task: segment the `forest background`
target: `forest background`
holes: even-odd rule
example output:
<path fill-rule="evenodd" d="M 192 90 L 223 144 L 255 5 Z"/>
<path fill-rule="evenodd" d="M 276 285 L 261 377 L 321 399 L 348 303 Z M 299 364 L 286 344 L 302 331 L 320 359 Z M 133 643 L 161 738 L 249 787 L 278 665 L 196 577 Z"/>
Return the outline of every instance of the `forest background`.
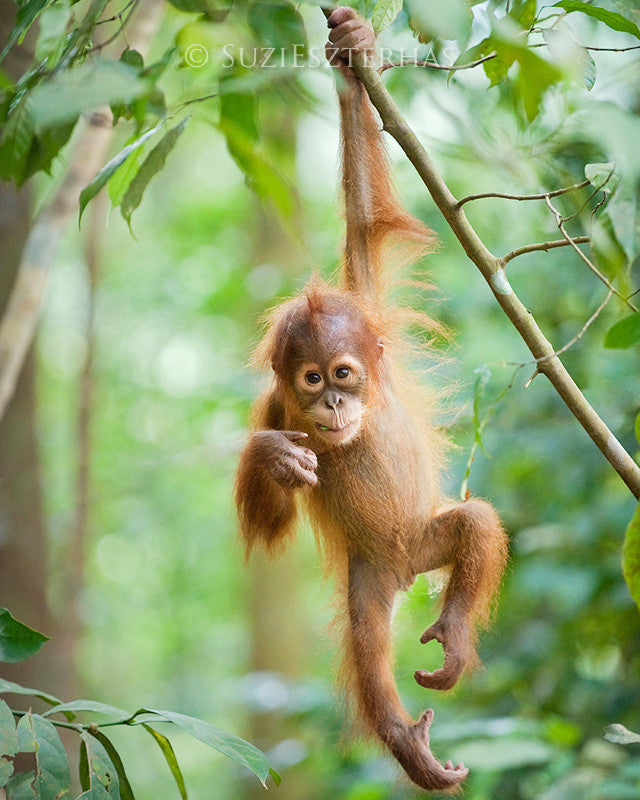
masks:
<path fill-rule="evenodd" d="M 3 666 L 1 677 L 69 699 L 88 697 L 126 709 L 163 708 L 194 715 L 250 740 L 265 751 L 284 782 L 272 792 L 284 800 L 408 800 L 417 796 L 386 755 L 342 738 L 345 717 L 332 689 L 331 591 L 307 529 L 275 563 L 255 555 L 246 567 L 236 537 L 231 488 L 249 405 L 264 380 L 245 367 L 265 308 L 303 286 L 312 271 L 335 273 L 343 234 L 338 199 L 338 134 L 334 76 L 321 58 L 327 26 L 317 5 L 209 0 L 20 3 L 16 26 L 13 4 L 2 0 L 0 139 L 0 297 L 6 309 L 17 275 L 48 276 L 42 301 L 20 309 L 19 320 L 38 319 L 37 335 L 23 362 L 17 345 L 0 352 L 0 399 L 11 398 L 0 424 L 0 605 L 53 639 L 27 662 Z M 432 586 L 420 578 L 399 607 L 395 621 L 398 686 L 412 712 L 434 707 L 433 749 L 471 768 L 464 795 L 471 800 L 630 800 L 640 798 L 640 744 L 603 734 L 612 723 L 640 732 L 640 620 L 636 603 L 640 571 L 630 554 L 640 540 L 635 498 L 569 412 L 528 351 L 398 146 L 388 137 L 400 194 L 410 209 L 436 231 L 440 244 L 411 274 L 436 288 L 399 283 L 396 295 L 439 320 L 451 334 L 434 342 L 441 357 L 417 358 L 416 369 L 443 394 L 441 416 L 454 442 L 445 482 L 452 497 L 467 488 L 495 503 L 511 536 L 511 560 L 494 626 L 479 642 L 484 667 L 444 697 L 425 692 L 413 682 L 414 668 L 435 668 L 442 656 L 437 644 L 419 645 L 419 635 L 436 613 Z M 526 196 L 586 184 L 546 200 L 481 199 L 464 207 L 489 250 L 501 256 L 527 244 L 562 238 L 554 208 L 587 262 L 569 244 L 508 259 L 507 278 L 556 350 L 576 339 L 561 357 L 580 389 L 631 456 L 638 452 L 640 317 L 633 303 L 639 283 L 640 79 L 638 12 L 630 1 L 544 5 L 529 1 L 510 3 L 408 3 L 381 38 L 396 58 L 409 53 L 450 68 L 489 57 L 473 68 L 457 70 L 407 66 L 385 72 L 387 86 L 456 197 L 492 192 Z M 176 730 L 170 736 L 191 798 L 252 799 L 265 791 L 254 776 Z M 180 796 L 160 752 L 141 728 L 110 728 L 138 800 Z M 95 108 L 97 97 L 111 105 L 120 122 L 82 126 L 76 117 Z M 403 3 L 378 2 L 376 23 L 385 28 Z M 39 708 L 38 700 L 5 696 L 13 708 Z M 7 365 L 17 353 L 19 377 L 14 393 Z M 621 571 L 621 549 L 628 525 L 626 576 Z M 83 221 L 78 228 L 78 192 L 85 185 Z"/>

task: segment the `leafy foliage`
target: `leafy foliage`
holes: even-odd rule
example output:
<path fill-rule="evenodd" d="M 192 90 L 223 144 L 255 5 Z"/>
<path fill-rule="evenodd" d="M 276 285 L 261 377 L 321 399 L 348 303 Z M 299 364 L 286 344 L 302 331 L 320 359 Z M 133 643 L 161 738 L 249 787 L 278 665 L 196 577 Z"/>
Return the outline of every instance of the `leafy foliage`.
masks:
<path fill-rule="evenodd" d="M 149 183 L 156 174 L 161 171 L 168 155 L 174 147 L 187 122 L 186 118 L 166 132 L 162 138 L 151 151 L 139 168 L 125 192 L 120 203 L 121 214 L 130 226 L 132 212 L 139 206 L 143 195 Z"/>
<path fill-rule="evenodd" d="M 581 0 L 561 0 L 554 5 L 562 8 L 568 12 L 576 11 L 585 14 L 602 22 L 613 30 L 627 33 L 639 39 L 640 39 L 640 29 L 628 19 L 618 13 L 599 6 L 581 2 Z"/>
<path fill-rule="evenodd" d="M 71 779 L 68 758 L 55 726 L 61 724 L 76 731 L 80 736 L 79 774 L 83 800 L 133 800 L 133 793 L 121 759 L 113 744 L 100 729 L 101 723 L 82 724 L 75 719 L 82 712 L 109 718 L 108 725 L 142 725 L 158 744 L 176 781 L 183 800 L 187 800 L 187 791 L 176 756 L 169 740 L 151 725 L 156 722 L 169 722 L 254 773 L 264 785 L 269 773 L 279 779 L 264 754 L 248 742 L 199 719 L 171 711 L 160 711 L 143 708 L 131 714 L 113 706 L 90 700 L 79 700 L 63 703 L 48 694 L 0 680 L 0 693 L 34 694 L 53 706 L 43 714 L 13 712 L 5 702 L 0 700 L 0 789 L 4 786 L 8 800 L 60 800 L 71 796 Z M 32 654 L 47 638 L 16 621 L 3 609 L 4 624 L 1 649 L 14 660 L 21 660 Z M 13 774 L 12 758 L 19 753 L 35 753 L 35 772 Z M 63 713 L 67 722 L 60 723 L 50 717 Z M 19 716 L 17 726 L 13 716 Z"/>

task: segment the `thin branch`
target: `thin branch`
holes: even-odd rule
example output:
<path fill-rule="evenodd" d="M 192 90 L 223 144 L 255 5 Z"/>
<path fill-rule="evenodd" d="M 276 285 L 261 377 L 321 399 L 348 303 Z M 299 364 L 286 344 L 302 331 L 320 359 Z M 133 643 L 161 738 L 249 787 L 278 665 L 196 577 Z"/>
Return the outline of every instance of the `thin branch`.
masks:
<path fill-rule="evenodd" d="M 140 0 L 134 0 L 125 7 L 129 9 L 126 19 L 122 18 L 125 10 L 118 16 L 120 23 L 117 31 L 110 37 L 103 42 L 101 42 L 88 50 L 88 53 L 99 52 L 106 47 L 118 39 L 120 35 L 124 34 L 125 29 L 132 17 Z"/>
<path fill-rule="evenodd" d="M 596 204 L 591 213 L 592 220 L 595 215 L 596 211 L 606 202 L 609 191 L 604 189 L 613 176 L 615 170 L 611 169 L 608 174 L 604 182 L 600 185 L 596 186 L 579 208 L 572 214 L 563 218 L 565 223 L 566 222 L 579 216 L 595 196 L 601 191 L 603 196 Z"/>
<path fill-rule="evenodd" d="M 503 266 L 513 259 L 529 252 L 542 251 L 546 252 L 551 249 L 571 245 L 565 238 L 527 245 L 512 250 L 500 259 Z M 574 236 L 573 241 L 577 244 L 589 243 L 591 236 Z"/>
<path fill-rule="evenodd" d="M 449 66 L 426 60 L 420 61 L 413 59 L 404 60 L 396 62 L 385 62 L 378 70 L 380 74 L 389 69 L 397 67 L 414 66 L 424 67 L 446 71 L 456 71 L 470 69 L 496 57 L 498 52 L 492 51 L 491 53 L 481 58 L 469 63 L 458 65 L 451 65 Z"/>
<path fill-rule="evenodd" d="M 124 725 L 130 726 L 143 724 L 143 721 L 139 721 L 135 718 L 143 712 L 138 711 L 126 719 L 119 719 L 115 721 L 105 722 L 98 722 L 84 723 L 64 721 L 55 719 L 51 716 L 47 717 L 48 721 L 56 727 L 74 730 L 79 733 L 93 729 L 113 726 Z M 13 716 L 20 718 L 27 715 L 32 712 L 13 709 L 11 709 Z M 167 721 L 162 718 L 157 721 Z M 52 707 L 51 712 L 56 707 Z"/>
<path fill-rule="evenodd" d="M 563 346 L 559 349 L 550 354 L 546 355 L 527 363 L 534 363 L 539 364 L 551 358 L 556 357 L 562 354 L 572 347 L 576 342 L 580 340 L 587 330 L 598 317 L 604 309 L 613 295 L 613 291 L 609 290 L 606 297 L 596 310 L 585 323 L 579 332 Z M 523 362 L 520 366 L 524 366 Z"/>
<path fill-rule="evenodd" d="M 60 720 L 48 719 L 52 724 L 57 727 L 74 730 L 80 734 L 91 726 L 78 723 L 66 722 Z M 20 718 L 26 716 L 32 712 L 28 711 L 24 711 L 11 709 L 13 716 Z"/>
<path fill-rule="evenodd" d="M 601 207 L 606 203 L 607 199 L 607 193 L 603 191 L 602 197 L 596 204 L 593 208 L 591 212 L 591 216 L 592 220 L 594 219 L 596 214 Z"/>
<path fill-rule="evenodd" d="M 626 304 L 632 311 L 637 312 L 637 308 L 613 286 L 609 280 L 581 250 L 577 246 L 575 240 L 567 232 L 564 226 L 564 219 L 560 213 L 553 205 L 547 195 L 545 202 L 554 215 L 559 229 L 567 242 L 574 250 L 589 268 L 607 287 L 614 294 Z"/>
<path fill-rule="evenodd" d="M 570 221 L 580 216 L 583 211 L 591 201 L 600 191 L 602 187 L 596 187 L 589 195 L 587 198 L 575 212 L 570 215 L 563 217 L 564 222 Z M 599 208 L 606 199 L 607 193 L 603 191 L 603 198 L 596 204 L 595 209 Z M 593 219 L 594 212 L 592 210 L 591 215 Z"/>
<path fill-rule="evenodd" d="M 218 98 L 221 94 L 217 92 L 209 94 L 184 101 L 178 105 L 172 115 L 172 116 L 190 105 L 204 102 L 208 100 Z"/>
<path fill-rule="evenodd" d="M 623 52 L 635 50 L 640 49 L 640 45 L 635 46 L 631 46 L 619 48 L 607 47 L 603 47 L 589 46 L 581 45 L 584 49 L 594 51 L 617 52 Z"/>
<path fill-rule="evenodd" d="M 526 195 L 516 195 L 493 192 L 466 196 L 457 202 L 458 207 L 462 207 L 467 202 L 480 199 L 493 198 L 499 198 L 520 201 L 539 200 L 543 200 L 548 197 L 553 197 L 584 188 L 591 184 L 588 179 L 583 182 L 549 192 Z"/>
<path fill-rule="evenodd" d="M 383 127 L 398 143 L 414 166 L 444 217 L 470 259 L 478 268 L 489 285 L 497 301 L 520 334 L 535 358 L 541 359 L 538 370 L 546 375 L 569 409 L 623 480 L 635 497 L 640 499 L 640 468 L 630 456 L 586 399 L 571 377 L 530 313 L 517 296 L 508 282 L 500 260 L 490 252 L 469 222 L 461 206 L 443 180 L 425 149 L 402 116 L 376 69 L 364 63 L 362 59 L 354 58 L 354 66 L 382 120 Z"/>
<path fill-rule="evenodd" d="M 640 49 L 640 45 L 615 48 L 616 47 L 602 47 L 583 45 L 577 42 L 574 44 L 583 49 L 591 51 L 610 52 L 625 52 Z M 528 48 L 536 48 L 547 47 L 550 45 L 546 42 L 540 42 L 528 44 Z M 538 30 L 532 30 L 528 33 L 542 33 L 543 29 Z"/>
<path fill-rule="evenodd" d="M 138 0 L 129 0 L 123 9 L 119 12 L 111 17 L 101 20 L 100 19 L 95 26 L 121 20 L 123 16 L 130 7 L 138 2 Z"/>

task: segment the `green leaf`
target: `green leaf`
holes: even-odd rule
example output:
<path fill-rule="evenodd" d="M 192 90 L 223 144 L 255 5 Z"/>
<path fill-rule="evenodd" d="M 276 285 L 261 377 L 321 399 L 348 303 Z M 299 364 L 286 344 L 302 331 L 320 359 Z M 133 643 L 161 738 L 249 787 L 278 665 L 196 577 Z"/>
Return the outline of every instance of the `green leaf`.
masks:
<path fill-rule="evenodd" d="M 93 729 L 89 732 L 102 744 L 115 768 L 118 776 L 120 787 L 120 796 L 121 800 L 135 800 L 132 789 L 119 754 L 113 744 L 103 732 L 97 729 Z"/>
<path fill-rule="evenodd" d="M 28 688 L 4 679 L 0 678 L 0 694 L 9 693 L 24 695 L 29 695 L 40 698 L 51 705 L 57 705 L 61 703 L 59 699 L 52 695 L 42 692 L 41 690 Z"/>
<path fill-rule="evenodd" d="M 220 115 L 219 128 L 224 134 L 229 152 L 245 176 L 247 184 L 260 198 L 271 201 L 283 218 L 292 216 L 294 209 L 292 198 L 292 189 L 280 174 L 258 150 L 257 145 L 259 137 L 256 119 L 256 101 L 253 93 L 225 91 L 225 86 L 235 80 L 239 72 L 227 72 L 220 82 Z"/>
<path fill-rule="evenodd" d="M 526 116 L 529 122 L 533 121 L 538 114 L 545 91 L 558 82 L 562 76 L 560 71 L 554 66 L 531 51 L 525 48 L 518 48 L 517 60 L 520 66 L 517 84 L 523 103 Z"/>
<path fill-rule="evenodd" d="M 513 26 L 500 21 L 495 32 L 463 55 L 465 61 L 470 61 L 496 52 L 496 57 L 482 63 L 485 73 L 492 87 L 506 80 L 510 69 L 516 62 L 519 68 L 515 82 L 516 95 L 521 100 L 527 119 L 531 122 L 537 115 L 545 92 L 562 78 L 562 72 L 552 64 L 537 55 L 519 42 L 519 36 L 514 35 Z"/>
<path fill-rule="evenodd" d="M 17 751 L 18 743 L 15 720 L 13 713 L 5 701 L 0 700 L 0 752 L 2 755 L 11 756 L 15 755 Z"/>
<path fill-rule="evenodd" d="M 195 738 L 253 772 L 264 785 L 269 772 L 269 765 L 267 757 L 260 750 L 250 743 L 228 732 L 222 730 L 202 720 L 176 712 L 156 709 L 140 709 L 137 714 L 148 713 L 155 714 L 183 729 Z"/>
<path fill-rule="evenodd" d="M 631 595 L 640 610 L 640 503 L 639 503 L 629 524 L 626 530 L 625 538 L 622 551 L 622 569 L 625 580 L 629 588 Z"/>
<path fill-rule="evenodd" d="M 635 312 L 615 323 L 606 333 L 604 343 L 605 348 L 616 349 L 626 349 L 640 343 L 640 313 Z"/>
<path fill-rule="evenodd" d="M 509 17 L 513 19 L 522 30 L 529 30 L 533 24 L 536 14 L 536 0 L 515 0 L 509 13 Z"/>
<path fill-rule="evenodd" d="M 569 12 L 577 11 L 603 22 L 609 27 L 614 30 L 627 33 L 639 39 L 640 39 L 640 28 L 632 22 L 616 12 L 610 11 L 595 5 L 585 3 L 580 0 L 561 0 L 555 4 L 555 7 L 560 7 Z"/>
<path fill-rule="evenodd" d="M 606 211 L 593 221 L 591 232 L 591 247 L 595 264 L 611 279 L 615 278 L 627 264 L 627 256 L 616 236 L 609 214 Z"/>
<path fill-rule="evenodd" d="M 38 36 L 34 56 L 35 63 L 49 59 L 46 65 L 50 68 L 56 65 L 65 46 L 66 42 L 65 32 L 71 13 L 68 0 L 57 0 L 54 4 L 45 10 L 40 17 L 38 28 Z"/>
<path fill-rule="evenodd" d="M 464 0 L 448 0 L 442 3 L 432 2 L 425 2 L 425 0 L 405 0 L 404 7 L 409 17 L 411 29 L 418 34 L 419 40 L 424 42 L 429 41 L 439 36 L 445 39 L 456 39 L 461 50 L 463 49 L 469 38 L 473 17 Z"/>
<path fill-rule="evenodd" d="M 183 776 L 172 746 L 168 739 L 153 728 L 147 724 L 143 724 L 144 729 L 149 732 L 158 744 L 171 771 L 180 793 L 183 800 L 187 800 L 187 794 Z"/>
<path fill-rule="evenodd" d="M 178 47 L 175 45 L 170 45 L 158 60 L 149 65 L 142 71 L 141 76 L 146 78 L 154 82 L 160 78 L 174 58 L 178 52 Z"/>
<path fill-rule="evenodd" d="M 12 761 L 4 757 L 0 757 L 0 788 L 5 787 L 11 778 L 14 771 L 14 767 Z"/>
<path fill-rule="evenodd" d="M 403 5 L 403 0 L 378 0 L 374 8 L 372 16 L 372 24 L 374 31 L 377 35 L 390 26 L 396 18 L 402 9 Z"/>
<path fill-rule="evenodd" d="M 49 717 L 57 713 L 65 713 L 72 712 L 74 717 L 77 712 L 87 712 L 105 715 L 123 721 L 129 720 L 132 716 L 129 712 L 114 706 L 91 700 L 80 699 L 66 703 L 62 703 L 46 711 L 42 716 Z"/>
<path fill-rule="evenodd" d="M 6 800 L 40 800 L 34 787 L 35 775 L 34 771 L 19 773 L 13 776 L 7 783 L 5 788 L 6 796 Z"/>
<path fill-rule="evenodd" d="M 147 131 L 130 144 L 125 147 L 104 166 L 98 172 L 86 187 L 81 191 L 79 201 L 79 217 L 78 222 L 79 226 L 84 211 L 89 202 L 94 198 L 107 182 L 119 169 L 132 154 L 136 153 L 143 143 L 157 132 L 161 127 L 163 123 L 160 123 L 153 128 Z"/>
<path fill-rule="evenodd" d="M 473 397 L 473 411 L 474 433 L 475 441 L 487 458 L 491 458 L 484 447 L 482 439 L 482 432 L 486 423 L 486 415 L 483 414 L 481 408 L 487 386 L 492 376 L 491 370 L 484 365 L 476 370 L 478 374 L 474 384 Z"/>
<path fill-rule="evenodd" d="M 97 782 L 78 797 L 77 800 L 113 800 L 113 795 L 110 795 L 106 789 L 98 782 Z"/>
<path fill-rule="evenodd" d="M 604 163 L 592 163 L 586 164 L 584 170 L 585 176 L 594 187 L 606 192 L 613 192 L 616 188 L 619 182 L 619 176 L 615 173 L 616 167 L 615 162 L 608 162 Z"/>
<path fill-rule="evenodd" d="M 162 170 L 168 155 L 174 147 L 179 137 L 187 124 L 188 116 L 166 133 L 145 159 L 125 193 L 120 207 L 122 216 L 130 226 L 132 212 L 140 205 L 143 194 L 153 177 Z"/>
<path fill-rule="evenodd" d="M 271 3 L 260 2 L 251 4 L 247 13 L 247 20 L 252 31 L 262 46 L 283 49 L 286 55 L 293 57 L 293 48 L 297 46 L 297 55 L 302 56 L 307 51 L 307 37 L 304 22 L 298 10 L 290 3 Z"/>
<path fill-rule="evenodd" d="M 71 779 L 66 752 L 52 723 L 39 715 L 29 713 L 21 718 L 17 726 L 19 752 L 34 752 L 36 760 L 35 780 L 33 785 L 36 790 L 36 796 L 41 800 L 60 800 L 71 797 Z"/>
<path fill-rule="evenodd" d="M 586 89 L 590 92 L 595 84 L 597 76 L 597 69 L 595 61 L 588 50 L 584 46 L 579 46 L 578 49 L 580 65 L 582 67 L 584 84 Z"/>
<path fill-rule="evenodd" d="M 260 198 L 271 202 L 282 217 L 289 218 L 294 214 L 293 189 L 272 164 L 260 153 L 255 150 L 247 148 L 243 153 L 242 147 L 246 146 L 246 142 L 236 141 L 235 146 L 237 151 L 242 152 L 242 160 L 246 167 L 245 177 L 248 185 Z"/>
<path fill-rule="evenodd" d="M 25 660 L 37 652 L 40 648 L 49 638 L 14 619 L 6 608 L 0 608 L 0 661 L 15 663 Z"/>
<path fill-rule="evenodd" d="M 80 785 L 83 791 L 87 791 L 91 788 L 90 775 L 90 771 L 87 748 L 86 744 L 81 737 L 80 744 L 80 749 L 78 769 Z"/>
<path fill-rule="evenodd" d="M 224 2 L 224 0 L 169 0 L 170 4 L 178 10 L 188 13 L 196 13 L 203 14 L 208 19 L 213 22 L 223 22 L 227 15 L 231 5 L 231 0 Z"/>
<path fill-rule="evenodd" d="M 18 4 L 19 6 L 14 27 L 5 46 L 0 54 L 0 62 L 4 59 L 11 48 L 16 42 L 22 39 L 29 28 L 40 14 L 52 0 L 29 0 Z"/>
<path fill-rule="evenodd" d="M 269 769 L 269 774 L 272 778 L 276 786 L 280 786 L 282 782 L 282 779 L 280 775 L 277 771 L 272 768 Z"/>
<path fill-rule="evenodd" d="M 614 743 L 625 744 L 640 743 L 640 734 L 634 733 L 621 724 L 611 724 L 606 727 L 604 737 L 606 740 Z"/>
<path fill-rule="evenodd" d="M 635 421 L 634 431 L 637 442 L 640 444 L 640 413 L 639 413 Z"/>
<path fill-rule="evenodd" d="M 228 150 L 240 168 L 246 173 L 251 162 L 245 160 L 245 152 L 258 142 L 259 136 L 257 122 L 257 102 L 254 94 L 247 92 L 225 92 L 225 85 L 239 76 L 239 71 L 235 70 L 224 75 L 220 81 L 220 128 L 225 136 Z"/>
<path fill-rule="evenodd" d="M 75 120 L 50 127 L 37 132 L 32 142 L 24 168 L 24 180 L 39 171 L 43 171 L 49 174 L 53 160 L 70 138 L 75 126 Z"/>
<path fill-rule="evenodd" d="M 473 61 L 483 57 L 495 51 L 495 57 L 483 63 L 483 69 L 492 87 L 498 84 L 506 78 L 508 71 L 515 61 L 515 54 L 512 48 L 508 47 L 502 42 L 494 37 L 488 37 L 478 45 L 467 52 L 465 61 Z"/>
<path fill-rule="evenodd" d="M 0 91 L 4 91 L 3 92 L 12 90 L 14 87 L 14 83 L 4 71 L 0 70 Z"/>
<path fill-rule="evenodd" d="M 116 769 L 106 750 L 99 740 L 88 731 L 82 731 L 81 738 L 86 748 L 89 778 L 89 797 L 107 797 L 113 800 L 119 800 L 120 796 L 119 780 Z M 104 791 L 99 791 L 101 786 Z"/>
<path fill-rule="evenodd" d="M 4 701 L 0 700 L 0 787 L 5 786 L 13 773 L 13 764 L 10 760 L 18 751 L 18 740 L 14 716 L 10 708 Z"/>
<path fill-rule="evenodd" d="M 138 72 L 144 68 L 144 59 L 140 52 L 134 49 L 127 47 L 122 53 L 119 60 L 123 63 L 128 65 Z"/>
<path fill-rule="evenodd" d="M 140 168 L 139 151 L 135 150 L 124 162 L 109 179 L 107 183 L 107 189 L 112 208 L 119 206 L 131 182 Z"/>
<path fill-rule="evenodd" d="M 31 91 L 30 96 L 34 126 L 37 132 L 55 124 L 77 119 L 82 112 L 118 102 L 130 101 L 149 92 L 150 87 L 148 82 L 139 78 L 136 70 L 123 63 L 95 58 L 72 69 L 56 73 L 51 79 L 43 81 Z"/>
<path fill-rule="evenodd" d="M 2 135 L 0 139 L 0 179 L 8 181 L 14 179 L 19 186 L 24 182 L 25 167 L 34 134 L 34 124 L 31 99 L 30 95 L 25 95 L 15 106 L 11 111 L 3 127 Z"/>
<path fill-rule="evenodd" d="M 597 75 L 596 65 L 588 50 L 574 39 L 567 29 L 546 28 L 542 31 L 542 35 L 549 48 L 549 52 L 552 58 L 564 72 L 567 78 L 573 78 L 580 81 L 590 91 L 594 86 Z"/>

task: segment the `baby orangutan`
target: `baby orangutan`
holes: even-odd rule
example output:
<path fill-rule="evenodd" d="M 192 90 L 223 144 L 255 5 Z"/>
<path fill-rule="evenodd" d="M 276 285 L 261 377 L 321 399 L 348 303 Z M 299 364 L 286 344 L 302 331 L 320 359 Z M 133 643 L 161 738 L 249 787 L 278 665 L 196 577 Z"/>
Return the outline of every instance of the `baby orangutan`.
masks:
<path fill-rule="evenodd" d="M 304 503 L 337 579 L 346 614 L 343 669 L 346 686 L 366 727 L 383 741 L 415 784 L 427 790 L 452 790 L 468 773 L 462 764 L 440 764 L 429 750 L 429 730 L 434 714 L 429 709 L 415 722 L 403 708 L 393 680 L 390 625 L 394 595 L 410 587 L 417 574 L 447 567 L 449 576 L 439 617 L 421 636 L 423 644 L 435 638 L 444 647 L 444 665 L 433 672 L 416 670 L 416 681 L 429 689 L 451 689 L 474 656 L 475 625 L 485 623 L 505 565 L 508 542 L 494 510 L 488 503 L 474 498 L 458 504 L 446 502 L 439 487 L 442 441 L 435 429 L 410 409 L 392 353 L 397 347 L 393 334 L 396 310 L 383 303 L 380 276 L 382 252 L 390 237 L 428 244 L 431 232 L 399 206 L 393 191 L 379 127 L 364 89 L 349 65 L 350 51 L 373 55 L 375 34 L 350 8 L 342 7 L 330 14 L 328 56 L 339 71 L 343 158 L 343 181 L 347 228 L 344 289 L 330 288 L 316 279 L 301 295 L 281 304 L 272 315 L 270 327 L 257 352 L 257 360 L 271 364 L 274 375 L 273 387 L 256 402 L 252 432 L 241 458 L 235 487 L 242 536 L 248 551 L 259 541 L 272 551 L 294 531 L 298 499 Z"/>

